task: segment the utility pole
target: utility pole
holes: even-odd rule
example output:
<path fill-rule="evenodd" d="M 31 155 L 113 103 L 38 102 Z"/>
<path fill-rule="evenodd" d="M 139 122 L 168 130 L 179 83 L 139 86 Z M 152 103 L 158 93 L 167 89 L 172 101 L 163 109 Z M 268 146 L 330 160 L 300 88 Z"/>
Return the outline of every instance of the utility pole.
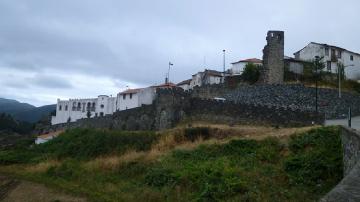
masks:
<path fill-rule="evenodd" d="M 343 97 L 342 96 L 341 89 L 341 77 L 343 72 L 345 72 L 345 67 L 355 66 L 353 65 L 349 65 L 345 66 L 341 63 L 339 63 L 337 64 L 338 68 L 338 86 L 339 90 L 338 88 L 339 94 L 339 98 Z"/>
<path fill-rule="evenodd" d="M 223 53 L 223 83 L 225 83 L 225 51 L 226 51 L 224 48 Z"/>

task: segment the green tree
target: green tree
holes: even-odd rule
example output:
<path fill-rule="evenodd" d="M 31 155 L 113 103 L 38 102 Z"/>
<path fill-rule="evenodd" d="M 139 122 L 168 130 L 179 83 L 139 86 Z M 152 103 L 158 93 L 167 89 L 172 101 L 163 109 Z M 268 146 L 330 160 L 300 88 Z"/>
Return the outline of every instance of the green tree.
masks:
<path fill-rule="evenodd" d="M 89 118 L 91 117 L 91 112 L 88 110 L 86 115 L 88 119 Z"/>
<path fill-rule="evenodd" d="M 259 68 L 260 66 L 253 63 L 249 63 L 247 64 L 246 64 L 245 68 L 242 74 L 242 79 L 243 77 L 244 81 L 249 82 L 251 84 L 256 83 L 258 81 L 260 74 Z"/>

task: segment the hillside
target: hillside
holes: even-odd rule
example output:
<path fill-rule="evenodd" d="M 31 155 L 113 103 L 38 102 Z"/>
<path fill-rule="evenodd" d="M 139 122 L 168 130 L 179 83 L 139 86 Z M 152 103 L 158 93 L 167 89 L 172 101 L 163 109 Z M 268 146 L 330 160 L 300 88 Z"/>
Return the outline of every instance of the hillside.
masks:
<path fill-rule="evenodd" d="M 316 201 L 341 180 L 342 176 L 342 160 L 341 143 L 338 127 L 286 128 L 278 129 L 267 127 L 235 126 L 231 127 L 222 125 L 208 126 L 199 125 L 189 128 L 180 127 L 156 133 L 144 131 L 140 132 L 114 131 L 83 129 L 69 130 L 52 141 L 41 145 L 30 147 L 19 147 L 15 149 L 0 151 L 0 172 L 15 175 L 21 178 L 42 183 L 81 196 L 85 196 L 91 201 L 274 201 Z"/>
<path fill-rule="evenodd" d="M 29 110 L 37 108 L 35 106 L 25 103 L 21 103 L 15 100 L 8 99 L 2 98 L 0 98 L 0 113 L 5 113 L 13 115 L 13 114 Z"/>
<path fill-rule="evenodd" d="M 49 116 L 49 114 L 55 110 L 56 110 L 56 105 L 49 105 L 38 107 L 36 107 L 26 103 L 21 103 L 15 100 L 0 98 L 0 113 L 6 113 L 11 115 L 16 119 L 20 121 L 25 121 L 31 123 L 35 123 L 45 116 Z"/>

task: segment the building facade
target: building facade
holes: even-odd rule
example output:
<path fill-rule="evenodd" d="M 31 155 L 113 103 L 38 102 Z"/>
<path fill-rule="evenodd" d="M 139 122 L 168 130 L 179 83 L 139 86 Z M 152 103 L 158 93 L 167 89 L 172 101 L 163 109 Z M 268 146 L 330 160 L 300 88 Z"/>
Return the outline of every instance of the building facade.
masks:
<path fill-rule="evenodd" d="M 346 78 L 354 80 L 360 80 L 360 54 L 339 47 L 326 44 L 323 44 L 312 42 L 306 46 L 302 49 L 294 53 L 295 59 L 303 60 L 308 61 L 314 60 L 315 56 L 322 57 L 325 64 L 325 70 L 334 73 L 338 73 L 338 64 L 342 63 L 345 67 L 345 74 Z"/>
<path fill-rule="evenodd" d="M 232 67 L 231 66 L 230 73 L 232 75 L 240 75 L 242 74 L 244 70 L 246 65 L 250 63 L 252 63 L 256 65 L 262 65 L 262 60 L 256 58 L 253 58 L 249 59 L 241 60 L 237 62 L 231 63 Z"/>
<path fill-rule="evenodd" d="M 127 90 L 122 92 L 117 95 L 117 105 L 116 109 L 119 111 L 125 110 L 133 108 L 140 107 L 143 105 L 148 105 L 152 104 L 152 103 L 155 98 L 155 94 L 156 88 L 152 87 L 147 87 L 149 88 L 129 89 Z"/>
<path fill-rule="evenodd" d="M 110 114 L 111 114 L 115 111 L 116 107 L 116 97 L 110 97 L 105 95 L 101 95 L 97 98 L 81 99 L 57 100 L 56 112 L 56 116 L 53 116 L 51 120 L 52 125 L 70 122 L 74 122 L 79 119 L 90 117 L 104 116 Z"/>
<path fill-rule="evenodd" d="M 177 84 L 177 87 L 179 87 L 183 89 L 185 91 L 186 91 L 190 90 L 190 86 L 192 79 L 187 79 L 189 80 L 185 80 Z"/>
<path fill-rule="evenodd" d="M 192 78 L 190 84 L 190 89 L 192 89 L 196 86 L 210 85 L 215 84 L 219 84 L 223 82 L 223 73 L 215 70 L 210 70 L 204 69 L 206 70 L 202 72 L 198 72 L 197 74 L 192 75 Z"/>

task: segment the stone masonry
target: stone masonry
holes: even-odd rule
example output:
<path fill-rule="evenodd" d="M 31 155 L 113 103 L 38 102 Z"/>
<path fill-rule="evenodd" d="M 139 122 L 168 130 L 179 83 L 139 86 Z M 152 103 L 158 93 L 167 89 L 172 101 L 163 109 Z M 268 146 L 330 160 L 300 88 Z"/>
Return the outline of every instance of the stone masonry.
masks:
<path fill-rule="evenodd" d="M 274 84 L 279 84 L 283 83 L 284 79 L 284 32 L 282 31 L 269 31 L 267 34 L 267 45 L 264 47 L 263 52 L 263 68 L 261 71 L 259 82 L 263 83 Z"/>

